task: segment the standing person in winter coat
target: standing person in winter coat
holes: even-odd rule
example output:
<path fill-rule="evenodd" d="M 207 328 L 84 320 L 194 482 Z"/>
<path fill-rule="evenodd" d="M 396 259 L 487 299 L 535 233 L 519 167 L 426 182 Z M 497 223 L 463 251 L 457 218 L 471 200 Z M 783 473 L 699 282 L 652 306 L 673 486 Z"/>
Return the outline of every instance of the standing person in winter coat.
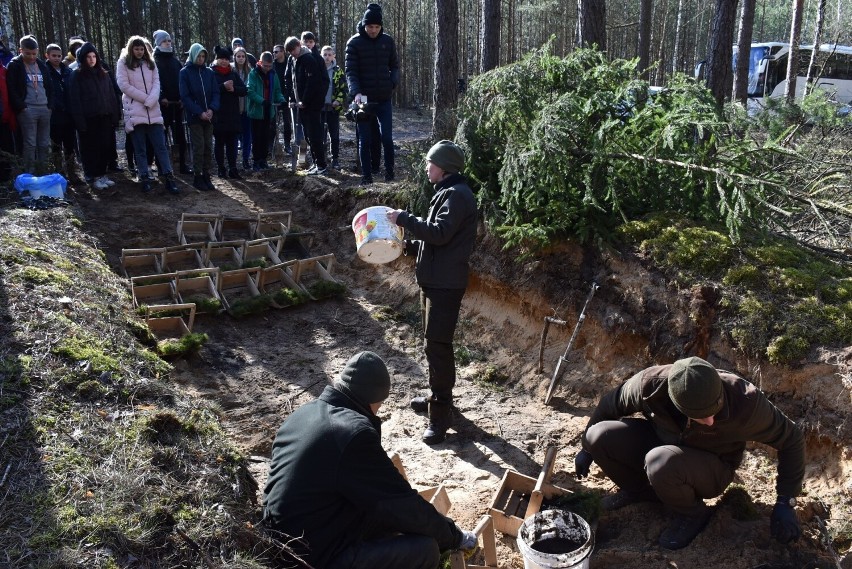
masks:
<path fill-rule="evenodd" d="M 212 68 L 220 91 L 220 104 L 219 111 L 215 114 L 213 123 L 215 142 L 215 158 L 217 163 L 219 178 L 241 179 L 237 169 L 237 144 L 241 130 L 240 107 L 240 97 L 247 95 L 247 88 L 232 67 L 230 61 L 233 54 L 230 48 L 217 45 L 213 48 L 216 56 L 215 64 Z M 225 169 L 225 154 L 230 170 Z"/>
<path fill-rule="evenodd" d="M 295 104 L 299 110 L 305 134 L 309 144 L 314 165 L 307 171 L 307 175 L 321 175 L 327 172 L 325 141 L 322 128 L 322 115 L 326 93 L 328 89 L 329 81 L 325 66 L 308 47 L 302 46 L 299 39 L 292 37 L 285 42 L 285 48 L 295 62 L 293 80 Z"/>
<path fill-rule="evenodd" d="M 358 33 L 350 38 L 346 43 L 345 70 L 350 96 L 356 104 L 369 103 L 379 122 L 385 162 L 385 181 L 394 180 L 394 153 L 392 131 L 392 94 L 399 81 L 399 64 L 394 40 L 382 30 L 382 8 L 377 4 L 371 3 L 367 7 L 362 20 L 358 25 Z M 371 143 L 373 132 L 371 128 L 358 128 L 359 156 L 361 164 L 363 183 L 372 183 L 372 172 Z"/>
<path fill-rule="evenodd" d="M 202 191 L 216 190 L 210 177 L 213 160 L 213 113 L 219 110 L 220 99 L 219 88 L 212 70 L 206 66 L 207 52 L 201 44 L 193 43 L 185 66 L 180 73 L 180 94 L 190 131 L 195 176 L 193 186 Z"/>
<path fill-rule="evenodd" d="M 340 170 L 339 154 L 340 114 L 344 111 L 347 94 L 347 88 L 344 71 L 337 65 L 334 50 L 331 46 L 324 46 L 321 51 L 329 79 L 329 86 L 325 97 L 322 122 L 326 127 L 331 140 L 332 168 L 336 170 Z"/>
<path fill-rule="evenodd" d="M 53 92 L 50 75 L 47 65 L 39 57 L 39 46 L 34 36 L 28 35 L 20 39 L 20 54 L 10 61 L 7 68 L 7 80 L 9 99 L 12 111 L 16 113 L 22 137 L 24 168 L 27 172 L 36 173 L 36 163 L 40 170 L 46 168 L 50 149 L 50 121 L 53 102 Z"/>
<path fill-rule="evenodd" d="M 132 36 L 123 50 L 116 65 L 116 77 L 118 85 L 123 94 L 122 98 L 126 132 L 132 136 L 137 168 L 142 191 L 146 193 L 151 191 L 152 183 L 148 168 L 147 146 L 149 142 L 159 164 L 160 176 L 164 179 L 168 192 L 179 193 L 173 173 L 171 162 L 165 139 L 164 122 L 160 108 L 160 78 L 147 41 L 139 36 Z"/>
<path fill-rule="evenodd" d="M 164 127 L 171 136 L 172 143 L 178 146 L 179 173 L 186 175 L 194 173 L 187 162 L 191 158 L 188 154 L 183 108 L 181 101 L 179 83 L 179 76 L 182 66 L 174 51 L 173 41 L 170 35 L 165 30 L 156 30 L 153 35 L 154 57 L 160 78 L 160 108 L 164 121 Z"/>
<path fill-rule="evenodd" d="M 75 176 L 75 156 L 77 148 L 76 132 L 69 108 L 69 82 L 71 72 L 66 65 L 62 62 L 63 56 L 62 48 L 56 44 L 51 44 L 46 47 L 47 66 L 49 70 L 53 92 L 53 108 L 51 114 L 51 136 L 54 158 L 58 166 L 63 172 L 66 178 L 71 179 Z"/>
<path fill-rule="evenodd" d="M 240 123 L 241 128 L 240 141 L 242 156 L 243 169 L 248 171 L 251 167 L 251 157 L 252 145 L 251 120 L 247 113 L 247 96 L 239 96 Z M 247 86 L 249 75 L 253 68 L 249 63 L 246 50 L 242 47 L 238 47 L 234 50 L 233 61 L 234 71 L 242 82 Z"/>
<path fill-rule="evenodd" d="M 691 356 L 668 365 L 654 366 L 639 372 L 602 397 L 588 422 L 582 438 L 582 448 L 574 460 L 577 479 L 588 476 L 593 461 L 620 489 L 600 500 L 603 510 L 611 511 L 642 502 L 661 502 L 673 515 L 670 525 L 660 535 L 658 543 L 663 548 L 674 550 L 686 547 L 703 530 L 714 510 L 703 502 L 721 495 L 732 481 L 736 470 L 743 460 L 747 441 L 761 442 L 777 450 L 776 502 L 770 517 L 770 534 L 782 544 L 797 540 L 802 533 L 794 507 L 805 475 L 805 441 L 801 429 L 770 402 L 759 389 L 737 374 L 720 370 L 701 358 Z"/>
<path fill-rule="evenodd" d="M 318 569 L 437 569 L 441 552 L 453 549 L 473 550 L 477 543 L 476 534 L 461 529 L 450 519 L 442 515 L 413 489 L 396 468 L 381 445 L 381 420 L 375 415 L 390 392 L 390 377 L 385 364 L 378 355 L 365 350 L 350 358 L 334 384 L 326 387 L 319 398 L 295 410 L 281 425 L 274 440 L 268 480 L 264 490 L 264 522 L 274 535 L 283 538 L 282 534 L 301 538 L 289 542 L 297 553 Z"/>
<path fill-rule="evenodd" d="M 247 51 L 243 41 L 241 38 L 236 37 L 232 39 L 231 44 L 231 48 L 234 53 L 236 53 L 237 49 L 241 48 L 246 51 L 247 59 L 253 69 L 257 64 L 257 58 Z"/>
<path fill-rule="evenodd" d="M 78 68 L 72 72 L 70 82 L 70 108 L 79 136 L 81 158 L 85 175 L 91 180 L 95 189 L 102 190 L 115 184 L 106 176 L 107 170 L 114 151 L 114 126 L 120 119 L 120 109 L 115 93 L 113 80 L 102 64 L 96 48 L 91 43 L 85 42 L 77 52 Z"/>
<path fill-rule="evenodd" d="M 278 112 L 283 114 L 283 141 L 285 154 L 291 155 L 292 125 L 291 115 L 287 90 L 287 74 L 289 57 L 283 45 L 277 43 L 273 48 L 272 52 L 274 57 L 273 68 L 278 78 L 284 100 L 278 108 Z"/>
<path fill-rule="evenodd" d="M 426 170 L 429 181 L 435 185 L 436 194 L 431 199 L 427 219 L 422 219 L 400 209 L 388 212 L 388 219 L 412 233 L 416 240 L 405 240 L 405 255 L 416 255 L 415 279 L 421 290 L 420 295 L 429 383 L 431 394 L 430 398 L 416 397 L 411 400 L 411 407 L 417 412 L 428 412 L 429 423 L 421 438 L 429 445 L 445 441 L 447 429 L 452 425 L 452 391 L 456 378 L 453 344 L 453 337 L 469 276 L 469 260 L 474 247 L 477 227 L 477 208 L 474 196 L 461 172 L 464 167 L 464 153 L 455 143 L 443 139 L 430 149 L 426 157 Z"/>
<path fill-rule="evenodd" d="M 263 52 L 257 65 L 249 74 L 247 101 L 247 112 L 252 122 L 252 145 L 254 161 L 254 171 L 259 171 L 270 168 L 267 162 L 271 137 L 270 132 L 274 128 L 276 115 L 275 110 L 284 99 L 277 76 L 273 69 L 273 55 L 269 52 Z"/>

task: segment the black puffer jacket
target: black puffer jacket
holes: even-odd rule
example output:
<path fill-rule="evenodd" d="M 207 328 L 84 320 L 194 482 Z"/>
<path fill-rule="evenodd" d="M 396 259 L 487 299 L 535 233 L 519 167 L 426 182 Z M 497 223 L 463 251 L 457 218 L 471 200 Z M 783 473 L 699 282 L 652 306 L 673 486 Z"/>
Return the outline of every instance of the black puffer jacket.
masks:
<path fill-rule="evenodd" d="M 294 90 L 298 101 L 304 104 L 306 109 L 318 111 L 323 109 L 326 93 L 330 84 L 324 63 L 320 63 L 314 53 L 306 47 L 302 47 L 301 55 L 295 60 L 294 73 Z"/>
<path fill-rule="evenodd" d="M 160 78 L 160 99 L 166 99 L 171 102 L 176 102 L 180 101 L 179 83 L 179 74 L 183 66 L 173 52 L 162 52 L 159 47 L 154 50 L 154 57 Z"/>
<path fill-rule="evenodd" d="M 388 35 L 381 31 L 375 39 L 371 39 L 366 32 L 362 21 L 358 26 L 358 33 L 347 41 L 345 53 L 345 72 L 351 98 L 360 93 L 368 98 L 368 102 L 383 102 L 391 99 L 392 93 L 399 81 L 399 62 L 394 40 Z"/>
<path fill-rule="evenodd" d="M 465 289 L 468 283 L 469 261 L 475 242 L 477 226 L 477 208 L 474 196 L 464 177 L 459 174 L 451 174 L 435 185 L 437 192 L 431 199 L 428 215 L 425 220 L 406 212 L 399 213 L 397 224 L 412 233 L 417 240 L 406 241 L 405 251 L 407 255 L 416 254 L 416 279 L 419 286 L 425 288 Z"/>
<path fill-rule="evenodd" d="M 441 515 L 412 488 L 396 469 L 381 445 L 380 420 L 359 403 L 329 385 L 318 398 L 294 411 L 281 426 L 274 440 L 268 480 L 264 490 L 264 515 L 267 526 L 292 536 L 303 536 L 309 547 L 307 552 L 297 541 L 290 544 L 298 553 L 306 554 L 310 565 L 323 568 L 343 550 L 363 539 L 368 519 L 382 519 L 388 531 L 433 537 L 442 551 L 458 546 L 462 534 L 453 521 Z"/>
<path fill-rule="evenodd" d="M 58 70 L 49 63 L 47 65 L 51 78 L 51 83 L 53 91 L 53 104 L 51 116 L 51 125 L 65 125 L 71 123 L 72 119 L 69 111 L 70 103 L 69 85 L 71 72 L 65 64 L 61 62 Z"/>

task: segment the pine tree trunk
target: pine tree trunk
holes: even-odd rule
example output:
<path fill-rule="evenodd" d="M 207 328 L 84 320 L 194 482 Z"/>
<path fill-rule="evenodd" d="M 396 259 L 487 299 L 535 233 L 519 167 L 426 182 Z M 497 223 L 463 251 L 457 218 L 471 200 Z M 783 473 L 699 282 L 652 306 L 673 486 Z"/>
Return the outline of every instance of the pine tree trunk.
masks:
<path fill-rule="evenodd" d="M 682 39 L 683 13 L 683 0 L 678 0 L 678 5 L 676 18 L 675 31 L 672 59 L 672 72 L 675 73 L 682 70 L 681 61 L 682 54 L 681 43 Z"/>
<path fill-rule="evenodd" d="M 331 32 L 329 45 L 330 45 L 334 48 L 339 64 L 342 64 L 344 57 L 344 53 L 343 46 L 338 46 L 338 36 L 340 24 L 340 0 L 334 0 L 333 5 L 333 11 Z M 342 69 L 344 65 L 340 65 Z"/>
<path fill-rule="evenodd" d="M 482 0 L 482 5 L 480 35 L 481 53 L 480 68 L 480 72 L 485 72 L 499 66 L 500 47 L 501 7 L 501 0 Z"/>
<path fill-rule="evenodd" d="M 750 59 L 750 54 L 756 8 L 756 0 L 743 0 L 740 22 L 740 27 L 737 42 L 738 50 L 733 87 L 733 99 L 746 105 L 748 97 L 748 84 L 749 80 L 748 75 Z"/>
<path fill-rule="evenodd" d="M 650 58 L 653 0 L 640 0 L 639 40 L 638 51 L 638 70 L 643 78 L 647 79 L 648 75 L 648 69 Z"/>
<path fill-rule="evenodd" d="M 726 97 L 730 92 L 732 83 L 731 70 L 733 35 L 736 16 L 736 0 L 716 0 L 716 7 L 708 51 L 707 72 L 707 85 L 714 97 L 719 108 L 723 106 Z"/>
<path fill-rule="evenodd" d="M 11 49 L 17 45 L 17 39 L 14 35 L 10 11 L 9 0 L 0 0 L 0 33 L 2 33 L 6 43 L 6 47 Z"/>
<path fill-rule="evenodd" d="M 787 83 L 785 90 L 785 99 L 791 106 L 795 100 L 796 88 L 799 65 L 799 50 L 804 0 L 793 0 L 793 16 L 791 25 L 790 40 L 790 47 L 786 79 Z"/>
<path fill-rule="evenodd" d="M 457 102 L 458 60 L 459 30 L 458 0 L 435 0 L 435 42 L 433 112 L 432 135 L 435 140 L 453 137 L 456 125 L 454 115 Z"/>
<path fill-rule="evenodd" d="M 578 0 L 579 45 L 583 47 L 591 47 L 596 44 L 598 50 L 602 51 L 606 51 L 606 9 L 605 0 Z"/>
<path fill-rule="evenodd" d="M 824 20 L 824 15 L 826 4 L 826 0 L 820 0 L 818 6 L 816 18 L 815 34 L 814 39 L 814 46 L 808 68 L 807 74 L 806 95 L 812 92 L 815 86 L 815 77 L 814 77 L 816 62 L 819 51 Z"/>

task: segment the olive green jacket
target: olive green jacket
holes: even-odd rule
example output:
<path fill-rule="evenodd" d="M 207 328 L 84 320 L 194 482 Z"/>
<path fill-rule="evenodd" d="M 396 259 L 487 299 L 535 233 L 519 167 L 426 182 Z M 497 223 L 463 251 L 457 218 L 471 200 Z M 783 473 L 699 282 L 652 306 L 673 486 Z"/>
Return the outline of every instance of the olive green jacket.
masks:
<path fill-rule="evenodd" d="M 800 429 L 765 397 L 762 391 L 746 380 L 734 373 L 718 370 L 723 382 L 725 400 L 722 410 L 714 416 L 714 425 L 709 427 L 690 420 L 677 410 L 669 396 L 667 382 L 671 365 L 649 367 L 636 374 L 621 385 L 604 396 L 593 413 L 585 429 L 604 420 L 613 420 L 639 413 L 653 423 L 655 431 L 662 444 L 690 447 L 713 453 L 735 469 L 742 461 L 747 441 L 753 441 L 768 445 L 778 450 L 778 471 L 776 489 L 779 496 L 795 497 L 800 493 L 804 474 L 804 438 Z"/>

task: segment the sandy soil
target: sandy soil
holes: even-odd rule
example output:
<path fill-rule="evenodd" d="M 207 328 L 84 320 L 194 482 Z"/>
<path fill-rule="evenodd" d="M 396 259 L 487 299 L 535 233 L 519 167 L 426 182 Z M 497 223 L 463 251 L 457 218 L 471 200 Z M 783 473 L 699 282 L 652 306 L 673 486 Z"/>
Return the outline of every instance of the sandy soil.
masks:
<path fill-rule="evenodd" d="M 446 443 L 431 448 L 419 440 L 426 421 L 408 408 L 409 397 L 423 392 L 426 384 L 418 327 L 417 294 L 411 262 L 403 258 L 385 266 L 368 265 L 357 258 L 349 222 L 360 208 L 381 203 L 389 183 L 357 191 L 359 176 L 349 170 L 312 180 L 278 169 L 240 181 L 215 180 L 218 192 L 200 193 L 186 183 L 179 198 L 166 194 L 160 185 L 147 197 L 126 176 L 111 190 L 95 193 L 79 187 L 71 194 L 84 211 L 86 228 L 100 239 L 111 264 L 119 270 L 121 249 L 178 244 L 175 227 L 182 212 L 244 216 L 260 211 L 292 210 L 296 226 L 315 233 L 312 254 L 335 253 L 334 275 L 349 287 L 346 297 L 236 320 L 226 315 L 199 317 L 194 330 L 209 333 L 210 341 L 197 358 L 177 363 L 174 379 L 190 394 L 216 401 L 224 411 L 226 427 L 239 448 L 253 459 L 253 473 L 263 488 L 273 434 L 292 409 L 315 398 L 354 352 L 369 348 L 386 359 L 394 380 L 391 395 L 381 412 L 385 448 L 400 454 L 411 482 L 420 488 L 444 483 L 453 505 L 449 515 L 469 529 L 486 512 L 506 469 L 537 477 L 548 444 L 558 448 L 552 482 L 571 490 L 611 490 L 612 484 L 593 466 L 592 477 L 579 484 L 573 480 L 573 459 L 584 424 L 600 394 L 634 371 L 678 355 L 694 332 L 689 319 L 689 299 L 667 289 L 665 283 L 633 260 L 613 256 L 593 257 L 575 247 L 557 251 L 544 260 L 517 264 L 486 239 L 476 253 L 475 274 L 465 299 L 457 342 L 471 355 L 471 362 L 459 368 L 456 423 Z M 755 521 L 736 521 L 730 506 L 719 506 L 707 529 L 685 550 L 670 553 L 655 544 L 667 518 L 659 506 L 635 506 L 600 517 L 592 568 L 668 568 L 685 567 L 772 568 L 839 567 L 848 541 L 836 555 L 824 545 L 819 519 L 849 533 L 852 457 L 849 453 L 849 382 L 843 358 L 827 358 L 803 370 L 771 370 L 740 358 L 714 333 L 707 344 L 716 358 L 752 377 L 771 378 L 781 408 L 809 425 L 809 414 L 821 409 L 830 425 L 809 432 L 808 493 L 798 513 L 806 532 L 799 544 L 785 548 L 770 539 L 768 518 L 774 498 L 774 460 L 770 449 L 752 448 L 737 480 L 747 487 L 761 517 Z M 550 406 L 542 404 L 550 374 L 567 341 L 592 278 L 602 284 L 570 357 L 570 366 Z M 429 118 L 410 111 L 397 114 L 397 141 L 422 140 Z M 537 372 L 539 339 L 545 314 L 567 319 L 570 326 L 550 329 L 542 374 Z M 500 567 L 524 567 L 514 539 L 498 534 Z M 482 381 L 483 373 L 497 371 L 507 379 L 496 385 Z M 404 165 L 418 160 L 401 150 L 399 178 L 406 177 Z M 344 142 L 344 167 L 353 164 L 353 144 Z M 657 327 L 651 319 L 665 316 L 665 326 Z"/>

